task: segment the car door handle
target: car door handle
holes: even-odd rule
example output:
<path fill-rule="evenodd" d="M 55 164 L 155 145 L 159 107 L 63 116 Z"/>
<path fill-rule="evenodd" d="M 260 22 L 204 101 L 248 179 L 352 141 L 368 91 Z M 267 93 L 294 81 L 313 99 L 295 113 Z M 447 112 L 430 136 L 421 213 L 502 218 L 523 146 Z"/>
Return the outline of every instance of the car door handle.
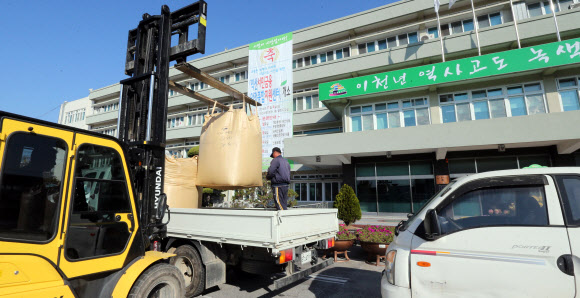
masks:
<path fill-rule="evenodd" d="M 560 270 L 564 273 L 571 276 L 574 276 L 574 267 L 572 257 L 572 255 L 568 254 L 560 256 L 557 260 L 557 265 Z"/>

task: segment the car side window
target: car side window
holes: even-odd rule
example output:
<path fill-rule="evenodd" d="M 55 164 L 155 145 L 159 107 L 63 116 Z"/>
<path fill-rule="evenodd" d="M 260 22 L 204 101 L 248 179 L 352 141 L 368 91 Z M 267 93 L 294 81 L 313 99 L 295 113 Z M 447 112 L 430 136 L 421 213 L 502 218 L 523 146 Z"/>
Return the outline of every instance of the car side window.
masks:
<path fill-rule="evenodd" d="M 448 234 L 462 230 L 481 227 L 492 226 L 546 226 L 548 223 L 548 219 L 543 186 L 514 186 L 512 187 L 494 187 L 479 189 L 465 193 L 444 207 L 438 212 L 439 220 L 441 224 L 442 234 Z"/>
<path fill-rule="evenodd" d="M 560 175 L 555 177 L 564 209 L 566 222 L 567 225 L 580 225 L 580 176 L 568 175 Z"/>

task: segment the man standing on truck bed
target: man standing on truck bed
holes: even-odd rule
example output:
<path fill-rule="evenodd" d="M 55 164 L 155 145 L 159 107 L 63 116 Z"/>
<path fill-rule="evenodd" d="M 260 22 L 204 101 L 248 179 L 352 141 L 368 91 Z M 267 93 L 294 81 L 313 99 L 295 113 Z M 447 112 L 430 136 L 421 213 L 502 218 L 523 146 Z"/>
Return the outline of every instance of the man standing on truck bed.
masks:
<path fill-rule="evenodd" d="M 274 147 L 270 156 L 273 158 L 267 173 L 266 178 L 271 181 L 272 192 L 274 197 L 275 203 L 277 210 L 287 210 L 287 196 L 289 187 L 290 179 L 290 166 L 287 160 L 284 158 L 282 156 L 280 148 Z"/>

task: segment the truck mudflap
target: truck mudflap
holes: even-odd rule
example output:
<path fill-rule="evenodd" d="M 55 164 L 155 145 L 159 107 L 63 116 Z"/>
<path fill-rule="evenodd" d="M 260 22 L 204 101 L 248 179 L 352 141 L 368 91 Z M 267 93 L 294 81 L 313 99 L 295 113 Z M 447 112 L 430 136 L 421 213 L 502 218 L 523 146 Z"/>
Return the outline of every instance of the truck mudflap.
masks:
<path fill-rule="evenodd" d="M 310 267 L 274 281 L 274 288 L 277 290 L 282 288 L 293 283 L 310 275 L 315 272 L 316 272 L 333 264 L 335 260 L 331 259 L 328 259 Z"/>

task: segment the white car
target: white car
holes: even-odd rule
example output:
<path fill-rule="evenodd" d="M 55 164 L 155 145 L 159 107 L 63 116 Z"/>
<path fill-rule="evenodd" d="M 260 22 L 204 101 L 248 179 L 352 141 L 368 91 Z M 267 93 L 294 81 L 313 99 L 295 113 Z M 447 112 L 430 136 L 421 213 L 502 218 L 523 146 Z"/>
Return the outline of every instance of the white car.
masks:
<path fill-rule="evenodd" d="M 580 288 L 580 279 L 574 275 L 580 273 L 580 167 L 548 168 L 542 167 L 517 170 L 495 171 L 463 177 L 450 184 L 433 197 L 423 208 L 407 221 L 399 224 L 394 242 L 388 247 L 386 267 L 381 280 L 381 292 L 384 297 L 574 297 Z"/>

